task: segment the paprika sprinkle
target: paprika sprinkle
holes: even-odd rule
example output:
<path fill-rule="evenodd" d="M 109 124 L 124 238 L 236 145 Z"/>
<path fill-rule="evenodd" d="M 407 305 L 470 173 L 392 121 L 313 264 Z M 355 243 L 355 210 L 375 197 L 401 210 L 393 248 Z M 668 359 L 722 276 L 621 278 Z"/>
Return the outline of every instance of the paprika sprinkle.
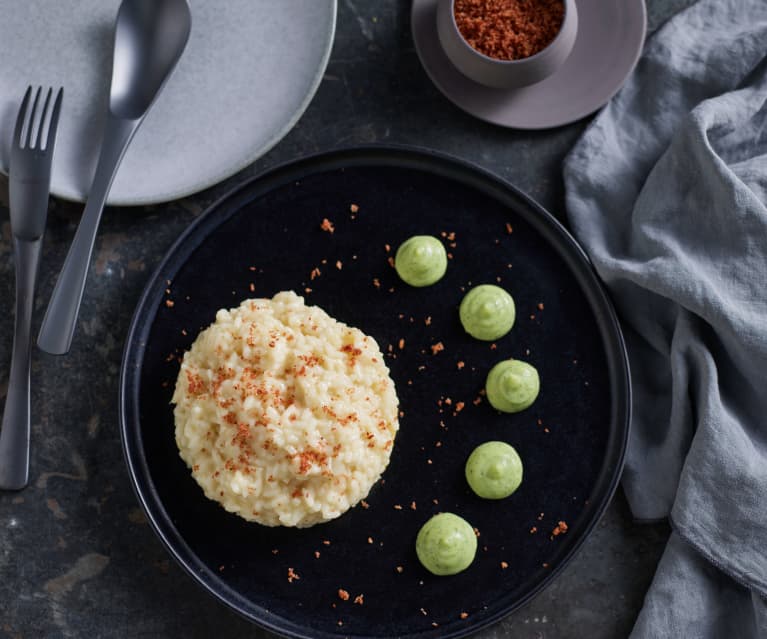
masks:
<path fill-rule="evenodd" d="M 456 24 L 461 34 L 468 44 L 484 55 L 501 60 L 517 60 L 534 55 L 548 46 L 554 39 L 561 28 L 564 17 L 564 5 L 562 0 L 454 0 L 454 13 Z"/>

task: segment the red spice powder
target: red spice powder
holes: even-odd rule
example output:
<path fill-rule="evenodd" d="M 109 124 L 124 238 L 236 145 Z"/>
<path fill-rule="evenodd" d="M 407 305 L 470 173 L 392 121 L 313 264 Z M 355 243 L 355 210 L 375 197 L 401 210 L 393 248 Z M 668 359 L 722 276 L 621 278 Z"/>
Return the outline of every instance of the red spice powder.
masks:
<path fill-rule="evenodd" d="M 463 37 L 473 48 L 487 56 L 502 60 L 516 60 L 531 56 L 541 51 L 553 41 L 561 27 L 564 16 L 564 6 L 562 0 L 455 0 L 454 9 L 456 24 Z"/>

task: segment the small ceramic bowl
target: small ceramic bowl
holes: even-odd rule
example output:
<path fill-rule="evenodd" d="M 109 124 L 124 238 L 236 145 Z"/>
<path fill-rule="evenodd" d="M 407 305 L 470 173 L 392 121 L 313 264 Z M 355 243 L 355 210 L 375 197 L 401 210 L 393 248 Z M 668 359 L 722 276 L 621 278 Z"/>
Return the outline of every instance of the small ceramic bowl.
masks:
<path fill-rule="evenodd" d="M 564 5 L 564 18 L 558 34 L 548 46 L 539 52 L 529 57 L 516 60 L 501 60 L 487 56 L 473 48 L 464 38 L 456 24 L 454 12 L 454 0 L 438 0 L 437 15 L 437 32 L 442 47 L 453 65 L 466 76 L 475 81 L 486 86 L 505 89 L 518 88 L 539 82 L 555 72 L 569 56 L 575 42 L 578 25 L 577 11 L 574 0 L 562 0 Z"/>

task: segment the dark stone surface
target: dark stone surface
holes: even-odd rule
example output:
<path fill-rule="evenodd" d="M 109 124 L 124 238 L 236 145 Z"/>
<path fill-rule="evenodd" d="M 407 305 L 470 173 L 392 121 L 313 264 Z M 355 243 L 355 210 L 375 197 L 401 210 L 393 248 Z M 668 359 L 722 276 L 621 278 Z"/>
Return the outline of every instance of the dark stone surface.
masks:
<path fill-rule="evenodd" d="M 174 239 L 205 207 L 243 178 L 302 155 L 350 144 L 380 142 L 408 143 L 439 149 L 473 161 L 509 179 L 562 219 L 564 212 L 561 161 L 588 122 L 535 133 L 500 129 L 474 120 L 446 101 L 427 79 L 418 62 L 409 33 L 409 1 L 365 3 L 340 0 L 337 38 L 327 73 L 312 104 L 293 131 L 266 156 L 236 176 L 200 194 L 157 207 L 107 210 L 102 224 L 75 342 L 68 357 L 56 358 L 35 353 L 33 364 L 33 440 L 31 484 L 24 492 L 0 494 L 0 637 L 268 637 L 208 597 L 172 562 L 147 525 L 132 492 L 122 458 L 117 425 L 117 389 L 122 347 L 131 314 L 146 279 Z M 558 581 L 525 608 L 477 636 L 483 639 L 512 636 L 523 638 L 620 637 L 628 635 L 669 533 L 666 524 L 635 526 L 620 492 L 594 533 Z M 37 302 L 37 325 L 74 231 L 82 207 L 61 201 L 52 201 Z M 0 397 L 5 395 L 12 337 L 13 273 L 7 206 L 7 183 L 0 177 L 0 360 Z M 647 0 L 651 31 L 691 0 Z"/>

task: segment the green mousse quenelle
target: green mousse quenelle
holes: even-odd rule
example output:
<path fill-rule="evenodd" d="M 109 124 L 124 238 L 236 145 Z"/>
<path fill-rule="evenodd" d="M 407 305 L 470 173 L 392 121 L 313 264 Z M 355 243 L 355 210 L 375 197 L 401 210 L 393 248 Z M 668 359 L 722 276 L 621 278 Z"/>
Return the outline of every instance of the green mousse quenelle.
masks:
<path fill-rule="evenodd" d="M 464 297 L 460 305 L 459 312 L 460 320 L 466 332 L 478 339 L 488 341 L 499 339 L 511 330 L 515 320 L 515 304 L 510 294 L 498 286 L 486 284 L 473 287 Z"/>
<path fill-rule="evenodd" d="M 516 491 L 522 482 L 523 472 L 522 461 L 514 448 L 505 442 L 497 441 L 490 441 L 477 446 L 466 461 L 465 474 L 468 483 L 472 490 L 480 497 L 488 499 L 502 499 L 509 496 Z"/>
<path fill-rule="evenodd" d="M 471 525 L 462 518 L 452 513 L 441 513 L 432 517 L 421 527 L 416 540 L 416 553 L 421 564 L 431 573 L 441 576 L 456 574 L 464 570 L 473 562 L 477 547 L 477 541 L 475 533 Z"/>
<path fill-rule="evenodd" d="M 395 268 L 400 278 L 406 283 L 415 287 L 422 287 L 434 284 L 444 276 L 447 268 L 447 257 L 445 249 L 441 241 L 434 236 L 412 236 L 398 247 L 395 257 Z"/>
<path fill-rule="evenodd" d="M 529 364 L 520 360 L 509 359 L 500 362 L 491 369 L 487 377 L 485 389 L 488 401 L 497 410 L 509 413 L 519 412 L 529 407 L 537 398 L 540 388 L 540 382 L 537 370 Z"/>

